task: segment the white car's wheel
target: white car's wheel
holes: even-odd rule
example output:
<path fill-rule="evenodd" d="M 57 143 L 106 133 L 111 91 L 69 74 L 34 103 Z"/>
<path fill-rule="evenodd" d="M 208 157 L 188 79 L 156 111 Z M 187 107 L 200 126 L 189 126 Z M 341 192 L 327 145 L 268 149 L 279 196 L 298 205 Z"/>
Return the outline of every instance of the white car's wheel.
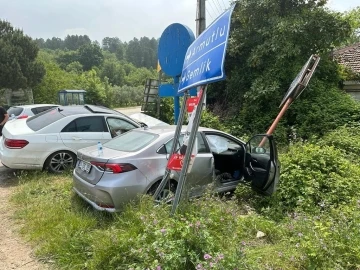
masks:
<path fill-rule="evenodd" d="M 46 160 L 45 167 L 49 172 L 54 173 L 61 173 L 69 169 L 74 167 L 76 162 L 76 156 L 72 153 L 68 151 L 59 151 L 54 153 Z"/>

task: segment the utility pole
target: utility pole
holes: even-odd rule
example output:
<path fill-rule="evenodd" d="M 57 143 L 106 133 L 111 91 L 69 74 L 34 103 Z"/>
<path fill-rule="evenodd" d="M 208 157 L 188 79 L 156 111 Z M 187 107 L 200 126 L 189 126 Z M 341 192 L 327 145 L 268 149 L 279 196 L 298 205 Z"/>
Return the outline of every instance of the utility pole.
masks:
<path fill-rule="evenodd" d="M 196 37 L 198 37 L 206 28 L 206 11 L 205 0 L 197 0 L 197 5 L 196 24 Z M 206 94 L 205 92 L 204 103 L 203 102 L 205 108 L 206 105 Z M 197 92 L 199 92 L 201 88 L 199 86 L 197 89 Z"/>
<path fill-rule="evenodd" d="M 205 0 L 197 0 L 197 5 L 196 24 L 196 36 L 198 37 L 206 28 L 206 16 L 205 18 L 206 11 L 205 4 Z"/>

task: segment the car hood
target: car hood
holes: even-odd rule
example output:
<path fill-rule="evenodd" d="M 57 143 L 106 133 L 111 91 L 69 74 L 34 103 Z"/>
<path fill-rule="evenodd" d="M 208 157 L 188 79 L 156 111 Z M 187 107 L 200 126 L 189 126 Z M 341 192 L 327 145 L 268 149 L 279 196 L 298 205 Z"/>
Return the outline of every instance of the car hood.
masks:
<path fill-rule="evenodd" d="M 134 155 L 135 154 L 131 152 L 127 152 L 111 149 L 103 146 L 103 150 L 101 155 L 100 156 L 97 147 L 97 145 L 88 147 L 80 149 L 77 153 L 78 157 L 78 158 L 89 162 L 92 161 L 100 161 L 105 162 L 109 160 L 109 159 L 113 159 L 121 157 L 129 157 Z"/>

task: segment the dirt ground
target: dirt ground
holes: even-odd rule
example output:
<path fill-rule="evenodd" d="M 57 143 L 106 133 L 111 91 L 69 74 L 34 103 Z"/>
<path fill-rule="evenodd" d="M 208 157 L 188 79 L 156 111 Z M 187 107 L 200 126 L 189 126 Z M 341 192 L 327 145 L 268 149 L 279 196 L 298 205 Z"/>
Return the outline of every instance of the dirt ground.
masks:
<path fill-rule="evenodd" d="M 33 251 L 29 244 L 24 241 L 19 234 L 19 227 L 12 217 L 14 210 L 9 202 L 10 197 L 17 183 L 13 170 L 3 167 L 0 161 L 0 270 L 14 269 L 25 270 L 40 270 L 49 269 L 50 267 L 36 260 L 33 254 Z M 122 108 L 115 109 L 126 114 L 130 114 L 140 112 L 141 107 L 137 106 L 138 107 Z"/>
<path fill-rule="evenodd" d="M 12 217 L 14 210 L 9 203 L 10 197 L 17 183 L 13 171 L 4 167 L 0 164 L 0 270 L 14 269 L 27 270 L 41 270 L 49 268 L 36 260 L 33 255 L 31 247 L 18 235 L 18 227 Z"/>

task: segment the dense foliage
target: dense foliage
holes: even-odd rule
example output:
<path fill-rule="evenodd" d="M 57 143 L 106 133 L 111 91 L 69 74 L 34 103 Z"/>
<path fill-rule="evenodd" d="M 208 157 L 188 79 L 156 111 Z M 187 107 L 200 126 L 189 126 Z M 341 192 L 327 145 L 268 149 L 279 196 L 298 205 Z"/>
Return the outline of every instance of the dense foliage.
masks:
<path fill-rule="evenodd" d="M 298 71 L 312 53 L 320 54 L 322 59 L 313 79 L 303 94 L 291 107 L 276 131 L 277 140 L 288 143 L 281 154 L 281 181 L 277 192 L 271 197 L 263 198 L 244 186 L 239 186 L 231 199 L 222 199 L 211 194 L 182 204 L 174 218 L 169 216 L 169 207 L 162 205 L 154 206 L 150 198 L 142 197 L 140 201 L 127 205 L 121 213 L 109 215 L 95 211 L 72 192 L 71 175 L 52 175 L 31 172 L 19 173 L 20 183 L 12 199 L 18 216 L 23 223 L 22 232 L 37 248 L 37 256 L 61 269 L 302 269 L 358 269 L 360 265 L 360 209 L 358 184 L 360 180 L 360 129 L 358 124 L 360 112 L 359 104 L 339 90 L 338 85 L 346 76 L 346 72 L 337 66 L 329 56 L 330 49 L 358 38 L 357 11 L 341 14 L 324 9 L 324 0 L 242 0 L 235 11 L 227 64 L 227 81 L 211 86 L 209 93 L 210 109 L 204 112 L 201 125 L 229 131 L 234 135 L 242 137 L 255 132 L 263 133 L 277 114 L 280 100 Z M 142 99 L 144 79 L 157 75 L 147 65 L 151 58 L 136 58 L 149 52 L 152 45 L 141 47 L 139 39 L 125 44 L 117 38 L 104 38 L 102 48 L 85 36 L 69 36 L 64 41 L 55 38 L 45 41 L 38 40 L 42 47 L 38 61 L 44 64 L 47 72 L 43 80 L 34 90 L 36 102 L 56 102 L 56 92 L 63 88 L 80 88 L 88 90 L 88 100 L 110 106 L 131 105 Z M 163 99 L 161 105 L 161 118 L 169 122 L 173 121 L 171 99 Z"/>
<path fill-rule="evenodd" d="M 126 206 L 120 214 L 108 215 L 95 211 L 71 191 L 71 176 L 59 176 L 36 173 L 27 173 L 19 174 L 20 184 L 13 199 L 17 210 L 17 217 L 24 222 L 22 232 L 37 248 L 37 254 L 43 260 L 63 269 L 241 269 L 357 269 L 360 264 L 360 234 L 358 227 L 360 220 L 360 211 L 358 183 L 360 179 L 359 138 L 360 130 L 359 126 L 343 127 L 329 133 L 321 141 L 302 143 L 298 142 L 290 146 L 290 150 L 281 155 L 282 170 L 280 187 L 273 197 L 262 198 L 245 186 L 239 186 L 234 197 L 224 200 L 209 193 L 202 198 L 182 203 L 175 216 L 169 216 L 170 206 L 160 205 L 154 206 L 150 198 L 144 197 Z"/>
<path fill-rule="evenodd" d="M 0 89 L 6 88 L 9 89 L 23 89 L 30 88 L 40 82 L 45 72 L 43 65 L 35 60 L 39 50 L 36 44 L 29 36 L 25 35 L 22 30 L 13 28 L 9 22 L 0 20 Z"/>
<path fill-rule="evenodd" d="M 127 42 L 123 42 L 117 37 L 105 37 L 102 41 L 102 49 L 114 54 L 118 60 L 126 60 L 131 63 L 136 67 L 156 68 L 157 60 L 157 51 L 158 41 L 154 38 L 142 37 L 139 39 L 135 38 Z M 101 47 L 96 41 L 94 42 L 86 35 L 69 35 L 63 39 L 55 37 L 48 39 L 35 39 L 36 42 L 41 49 L 59 50 L 66 51 L 76 51 L 82 48 L 97 50 Z M 99 54 L 96 50 L 95 54 Z M 92 48 L 88 46 L 93 45 Z"/>
<path fill-rule="evenodd" d="M 33 90 L 35 103 L 58 103 L 57 92 L 62 89 L 83 89 L 87 91 L 86 98 L 87 103 L 103 105 L 110 107 L 118 107 L 134 105 L 140 105 L 143 99 L 145 79 L 157 77 L 155 69 L 137 68 L 132 64 L 122 60 L 118 60 L 115 54 L 101 49 L 95 44 L 89 44 L 83 45 L 76 51 L 50 50 L 41 50 L 37 60 L 46 67 L 46 73 L 42 81 Z"/>
<path fill-rule="evenodd" d="M 280 141 L 287 140 L 292 133 L 293 128 L 297 130 L 297 135 L 306 138 L 312 135 L 321 135 L 337 126 L 340 121 L 346 121 L 359 115 L 359 108 L 350 98 L 339 93 L 338 87 L 340 80 L 339 69 L 330 56 L 331 49 L 340 45 L 349 38 L 352 32 L 351 24 L 341 14 L 327 10 L 324 6 L 327 1 L 314 1 L 282 0 L 270 1 L 266 0 L 256 1 L 246 0 L 239 1 L 233 15 L 232 30 L 226 64 L 227 80 L 212 86 L 209 92 L 209 99 L 215 113 L 220 115 L 232 126 L 242 126 L 244 133 L 265 132 L 279 111 L 278 106 L 283 96 L 294 78 L 311 54 L 319 54 L 321 58 L 319 65 L 309 86 L 285 116 L 276 134 Z"/>

